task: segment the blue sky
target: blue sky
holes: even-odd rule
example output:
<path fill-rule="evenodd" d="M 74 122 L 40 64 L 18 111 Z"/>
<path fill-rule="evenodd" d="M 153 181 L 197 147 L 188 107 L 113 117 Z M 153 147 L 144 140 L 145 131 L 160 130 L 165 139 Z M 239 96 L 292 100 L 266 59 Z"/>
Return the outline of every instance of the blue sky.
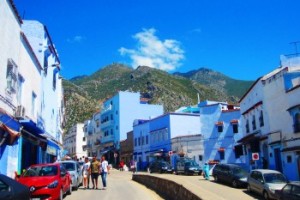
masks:
<path fill-rule="evenodd" d="M 139 65 L 146 65 L 167 71 L 171 73 L 176 71 L 185 72 L 203 67 L 217 71 L 236 79 L 245 80 L 254 80 L 279 66 L 279 55 L 295 53 L 295 47 L 289 43 L 300 40 L 299 7 L 300 9 L 300 0 L 227 0 L 156 0 L 69 0 L 14 0 L 20 15 L 28 20 L 37 20 L 46 25 L 58 51 L 62 67 L 61 74 L 67 79 L 80 75 L 89 75 L 101 68 L 114 62 L 120 62 L 131 66 L 135 68 Z"/>

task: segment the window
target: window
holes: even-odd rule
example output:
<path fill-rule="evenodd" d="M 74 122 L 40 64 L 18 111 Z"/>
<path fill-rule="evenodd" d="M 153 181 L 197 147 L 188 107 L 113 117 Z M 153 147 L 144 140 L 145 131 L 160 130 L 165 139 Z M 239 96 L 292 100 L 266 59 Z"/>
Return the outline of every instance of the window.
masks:
<path fill-rule="evenodd" d="M 300 113 L 296 113 L 294 119 L 294 133 L 296 133 L 300 132 Z"/>
<path fill-rule="evenodd" d="M 203 156 L 201 155 L 199 155 L 199 161 L 202 161 L 203 160 Z"/>
<path fill-rule="evenodd" d="M 138 146 L 142 145 L 141 144 L 141 138 L 139 136 L 138 141 Z"/>
<path fill-rule="evenodd" d="M 220 160 L 224 160 L 225 158 L 225 151 L 219 151 L 219 154 Z"/>
<path fill-rule="evenodd" d="M 20 106 L 22 103 L 22 94 L 24 79 L 21 75 L 18 75 L 18 87 L 17 96 L 17 100 Z"/>
<path fill-rule="evenodd" d="M 111 129 L 111 135 L 113 135 L 113 129 Z"/>
<path fill-rule="evenodd" d="M 142 145 L 144 145 L 144 136 L 142 136 Z"/>
<path fill-rule="evenodd" d="M 113 115 L 111 113 L 110 119 L 113 120 Z"/>
<path fill-rule="evenodd" d="M 259 121 L 260 127 L 263 127 L 264 125 L 264 121 L 263 112 L 261 109 L 260 114 Z"/>
<path fill-rule="evenodd" d="M 292 157 L 293 156 L 289 155 L 287 157 L 287 163 L 292 163 Z"/>
<path fill-rule="evenodd" d="M 135 143 L 134 141 L 136 147 L 137 145 L 137 138 L 135 138 Z"/>
<path fill-rule="evenodd" d="M 246 129 L 246 133 L 249 133 L 250 129 L 249 131 L 249 120 L 247 119 L 245 127 Z"/>
<path fill-rule="evenodd" d="M 219 125 L 217 126 L 218 132 L 223 132 L 223 125 Z"/>
<path fill-rule="evenodd" d="M 100 126 L 100 122 L 98 118 L 96 121 L 96 127 L 98 128 Z"/>
<path fill-rule="evenodd" d="M 256 124 L 255 115 L 253 115 L 252 118 L 252 124 L 253 130 L 256 130 Z"/>
<path fill-rule="evenodd" d="M 236 124 L 232 124 L 233 132 L 234 133 L 238 133 L 238 124 L 234 123 Z"/>
<path fill-rule="evenodd" d="M 56 85 L 57 73 L 59 72 L 58 68 L 55 68 L 53 71 L 53 89 L 55 90 L 56 89 Z"/>
<path fill-rule="evenodd" d="M 6 82 L 7 80 L 7 92 L 11 94 L 11 93 L 15 93 L 16 92 L 17 80 L 17 66 L 12 59 L 9 59 L 7 65 Z"/>
<path fill-rule="evenodd" d="M 217 128 L 218 132 L 223 132 L 223 122 L 222 121 L 218 121 L 219 122 L 216 122 L 215 126 L 216 124 Z"/>
<path fill-rule="evenodd" d="M 83 137 L 83 141 L 86 141 L 85 137 Z"/>
<path fill-rule="evenodd" d="M 148 144 L 148 134 L 146 137 L 146 144 Z"/>
<path fill-rule="evenodd" d="M 34 117 L 35 115 L 36 101 L 37 96 L 36 95 L 33 91 L 32 93 L 32 98 L 31 107 L 32 105 L 31 109 L 31 113 Z"/>

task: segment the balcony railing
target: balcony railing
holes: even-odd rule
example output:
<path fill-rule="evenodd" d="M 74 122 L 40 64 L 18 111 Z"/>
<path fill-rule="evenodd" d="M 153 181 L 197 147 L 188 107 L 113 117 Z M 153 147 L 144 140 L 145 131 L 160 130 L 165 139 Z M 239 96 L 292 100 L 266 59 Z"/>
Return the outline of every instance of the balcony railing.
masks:
<path fill-rule="evenodd" d="M 113 121 L 112 120 L 108 120 L 110 121 L 107 121 L 103 123 L 101 123 L 101 127 L 100 125 L 101 129 L 102 129 L 113 125 Z"/>

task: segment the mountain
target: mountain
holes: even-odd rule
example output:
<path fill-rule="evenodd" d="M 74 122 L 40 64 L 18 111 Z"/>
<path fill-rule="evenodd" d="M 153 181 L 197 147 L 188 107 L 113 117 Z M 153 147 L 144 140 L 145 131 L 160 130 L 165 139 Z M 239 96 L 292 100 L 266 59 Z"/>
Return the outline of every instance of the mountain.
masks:
<path fill-rule="evenodd" d="M 89 76 L 81 76 L 68 80 L 64 80 L 63 84 L 65 96 L 66 112 L 66 130 L 75 123 L 82 122 L 87 119 L 91 118 L 93 113 L 100 110 L 101 103 L 114 95 L 119 91 L 125 91 L 140 92 L 141 96 L 148 99 L 150 104 L 159 104 L 164 105 L 165 112 L 174 111 L 180 107 L 186 105 L 193 105 L 197 104 L 197 94 L 199 94 L 201 100 L 206 100 L 227 101 L 233 103 L 237 103 L 242 94 L 241 92 L 245 92 L 248 88 L 232 88 L 236 83 L 240 84 L 240 82 L 229 78 L 219 73 L 206 69 L 202 69 L 186 73 L 176 73 L 173 75 L 161 70 L 156 69 L 145 66 L 140 66 L 135 69 L 122 64 L 114 63 L 101 69 Z M 235 93 L 235 90 L 242 91 Z"/>
<path fill-rule="evenodd" d="M 228 96 L 236 100 L 233 101 L 238 101 L 241 96 L 246 92 L 251 85 L 252 85 L 253 81 L 250 81 L 236 80 L 224 75 L 224 74 L 205 68 L 201 68 L 197 70 L 193 70 L 186 73 L 182 73 L 178 72 L 174 73 L 174 75 L 179 76 L 181 76 L 197 82 L 225 93 Z"/>

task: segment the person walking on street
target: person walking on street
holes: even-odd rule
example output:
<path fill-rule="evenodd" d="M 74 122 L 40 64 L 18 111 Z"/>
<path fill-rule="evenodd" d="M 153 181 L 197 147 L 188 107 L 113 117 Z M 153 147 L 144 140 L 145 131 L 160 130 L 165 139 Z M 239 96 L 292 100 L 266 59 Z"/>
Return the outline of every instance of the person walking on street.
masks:
<path fill-rule="evenodd" d="M 98 189 L 98 180 L 99 172 L 100 162 L 97 161 L 95 155 L 92 160 L 90 170 L 91 168 L 91 177 L 93 185 L 93 189 Z"/>
<path fill-rule="evenodd" d="M 107 182 L 106 181 L 107 175 L 109 172 L 108 162 L 106 161 L 105 156 L 102 156 L 101 163 L 101 167 L 102 171 L 101 176 L 103 186 L 103 190 L 105 190 L 107 186 Z"/>
<path fill-rule="evenodd" d="M 90 170 L 90 162 L 88 162 L 88 158 L 86 156 L 85 160 L 85 164 L 84 162 L 82 171 L 83 175 L 83 183 L 84 189 L 89 188 L 89 183 L 87 181 L 89 180 L 87 180 L 89 176 Z"/>
<path fill-rule="evenodd" d="M 207 162 L 206 161 L 203 168 L 204 178 L 207 180 L 209 180 L 209 166 Z"/>

